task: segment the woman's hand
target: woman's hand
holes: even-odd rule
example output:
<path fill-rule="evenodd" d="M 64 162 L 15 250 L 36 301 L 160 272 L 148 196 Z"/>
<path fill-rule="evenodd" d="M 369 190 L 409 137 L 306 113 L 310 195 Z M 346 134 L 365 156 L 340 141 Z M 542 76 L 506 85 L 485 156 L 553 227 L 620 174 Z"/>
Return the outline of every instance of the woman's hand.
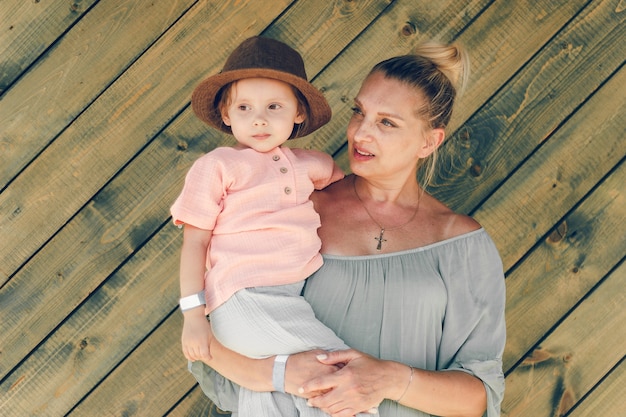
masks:
<path fill-rule="evenodd" d="M 395 362 L 380 360 L 353 349 L 327 353 L 326 359 L 321 355 L 318 360 L 322 363 L 329 365 L 334 365 L 341 368 L 334 373 L 316 377 L 303 384 L 298 394 L 309 398 L 309 404 L 319 408 L 334 417 L 349 417 L 362 412 L 366 413 L 372 411 L 386 398 L 394 393 L 389 392 L 397 386 L 397 381 L 393 380 L 398 374 L 397 369 L 391 370 L 390 367 L 405 366 Z M 314 393 L 318 393 L 318 395 L 311 397 Z"/>
<path fill-rule="evenodd" d="M 286 392 L 307 398 L 320 395 L 324 392 L 315 390 L 305 393 L 301 393 L 298 391 L 303 384 L 315 378 L 332 374 L 338 370 L 341 365 L 331 364 L 324 364 L 318 360 L 318 355 L 327 355 L 327 352 L 320 350 L 313 350 L 290 355 L 286 365 L 285 384 Z"/>
<path fill-rule="evenodd" d="M 185 357 L 190 361 L 195 361 L 200 360 L 206 362 L 211 359 L 210 348 L 209 348 L 213 335 L 209 323 L 204 314 L 204 308 L 197 308 L 184 313 L 184 322 L 181 340 L 182 344 L 182 350 Z"/>
<path fill-rule="evenodd" d="M 308 400 L 309 404 L 319 408 L 334 417 L 349 417 L 361 412 L 367 412 L 385 399 L 400 401 L 405 406 L 423 411 L 428 414 L 452 416 L 482 416 L 486 408 L 486 393 L 483 381 L 461 370 L 429 371 L 411 367 L 398 362 L 377 359 L 352 349 L 342 351 L 329 352 L 326 359 L 319 360 L 326 364 L 344 363 L 343 368 L 332 374 L 314 378 L 302 385 L 302 395 L 314 392 L 324 392 Z"/>

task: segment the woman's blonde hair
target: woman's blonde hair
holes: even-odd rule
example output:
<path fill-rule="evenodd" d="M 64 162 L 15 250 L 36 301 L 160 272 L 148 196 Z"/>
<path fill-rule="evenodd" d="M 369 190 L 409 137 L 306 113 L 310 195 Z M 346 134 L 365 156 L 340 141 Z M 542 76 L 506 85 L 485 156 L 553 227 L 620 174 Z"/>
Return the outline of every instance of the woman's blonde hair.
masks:
<path fill-rule="evenodd" d="M 416 109 L 416 115 L 426 122 L 429 129 L 446 128 L 451 118 L 455 99 L 465 88 L 469 75 L 469 59 L 465 51 L 457 44 L 446 44 L 430 41 L 421 44 L 416 47 L 412 54 L 394 57 L 381 62 L 373 67 L 369 74 L 377 72 L 383 73 L 385 77 L 395 79 L 420 92 L 424 98 L 424 105 Z M 434 176 L 437 154 L 436 149 L 429 157 L 420 162 L 420 166 L 425 166 L 425 172 L 423 186 L 427 186 Z"/>

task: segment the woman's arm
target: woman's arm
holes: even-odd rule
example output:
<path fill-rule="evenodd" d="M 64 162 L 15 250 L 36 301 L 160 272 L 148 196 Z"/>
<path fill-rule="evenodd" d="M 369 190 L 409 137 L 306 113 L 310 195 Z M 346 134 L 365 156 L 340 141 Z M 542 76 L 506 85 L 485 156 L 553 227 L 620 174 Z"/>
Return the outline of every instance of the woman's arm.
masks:
<path fill-rule="evenodd" d="M 451 417 L 458 416 L 482 416 L 486 408 L 486 393 L 483 383 L 477 378 L 462 371 L 427 371 L 414 368 L 412 374 L 409 366 L 397 362 L 380 360 L 352 349 L 343 351 L 330 352 L 326 359 L 319 360 L 325 364 L 345 363 L 344 367 L 332 375 L 317 377 L 304 384 L 300 390 L 301 395 L 308 395 L 315 391 L 327 391 L 326 393 L 310 399 L 310 404 L 321 409 L 335 417 L 351 416 L 369 409 L 386 399 L 397 400 L 403 405 L 431 414 Z"/>
<path fill-rule="evenodd" d="M 273 391 L 272 380 L 272 372 L 274 360 L 274 356 L 263 359 L 252 359 L 226 348 L 213 337 L 210 346 L 210 356 L 202 360 L 207 365 L 226 378 L 239 385 L 254 391 Z"/>
<path fill-rule="evenodd" d="M 272 375 L 275 356 L 262 359 L 253 359 L 237 353 L 225 347 L 213 337 L 210 346 L 210 357 L 202 361 L 217 372 L 235 383 L 254 391 L 273 391 Z M 308 380 L 335 372 L 338 368 L 333 365 L 322 364 L 316 357 L 324 351 L 316 350 L 290 355 L 287 361 L 285 373 L 285 390 L 289 393 L 304 396 L 319 395 L 320 393 L 313 391 L 307 395 L 298 393 L 298 389 Z"/>

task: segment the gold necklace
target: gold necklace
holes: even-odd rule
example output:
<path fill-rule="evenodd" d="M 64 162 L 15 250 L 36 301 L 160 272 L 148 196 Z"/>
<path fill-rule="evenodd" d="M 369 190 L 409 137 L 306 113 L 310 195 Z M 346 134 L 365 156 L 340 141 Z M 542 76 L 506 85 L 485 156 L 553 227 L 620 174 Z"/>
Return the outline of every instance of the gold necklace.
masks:
<path fill-rule="evenodd" d="M 391 231 L 399 229 L 403 227 L 412 222 L 416 215 L 418 211 L 420 203 L 420 199 L 419 198 L 415 209 L 412 215 L 408 221 L 398 226 L 391 228 L 386 228 L 376 221 L 367 208 L 363 201 L 360 197 L 357 191 L 356 186 L 356 176 L 354 176 L 353 187 L 355 194 L 357 198 L 372 221 L 380 228 L 380 232 L 378 237 L 373 238 L 378 241 L 376 249 L 380 251 L 382 248 L 382 243 L 388 241 L 384 237 L 385 231 Z"/>

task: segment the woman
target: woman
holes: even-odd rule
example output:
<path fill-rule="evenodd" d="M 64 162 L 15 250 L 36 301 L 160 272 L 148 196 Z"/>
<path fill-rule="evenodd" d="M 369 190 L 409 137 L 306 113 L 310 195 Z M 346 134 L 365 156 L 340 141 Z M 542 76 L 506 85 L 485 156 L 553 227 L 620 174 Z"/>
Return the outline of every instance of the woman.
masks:
<path fill-rule="evenodd" d="M 347 131 L 350 165 L 353 174 L 312 195 L 321 220 L 320 234 L 325 265 L 308 280 L 304 294 L 321 320 L 349 345 L 359 349 L 325 353 L 318 351 L 293 355 L 287 360 L 285 390 L 310 398 L 309 403 L 335 416 L 350 416 L 377 406 L 382 417 L 435 415 L 456 416 L 498 416 L 504 388 L 501 359 L 505 341 L 504 302 L 504 283 L 501 260 L 489 236 L 473 219 L 455 213 L 427 193 L 416 179 L 419 167 L 433 158 L 442 143 L 456 93 L 455 84 L 466 78 L 466 61 L 459 47 L 433 44 L 419 46 L 414 55 L 393 58 L 376 65 L 361 85 Z M 273 360 L 246 360 L 216 344 L 210 345 L 212 359 L 203 358 L 214 369 L 239 384 L 255 390 L 272 390 Z M 229 408 L 229 385 L 196 361 L 194 373 L 205 390 L 221 408 Z"/>

